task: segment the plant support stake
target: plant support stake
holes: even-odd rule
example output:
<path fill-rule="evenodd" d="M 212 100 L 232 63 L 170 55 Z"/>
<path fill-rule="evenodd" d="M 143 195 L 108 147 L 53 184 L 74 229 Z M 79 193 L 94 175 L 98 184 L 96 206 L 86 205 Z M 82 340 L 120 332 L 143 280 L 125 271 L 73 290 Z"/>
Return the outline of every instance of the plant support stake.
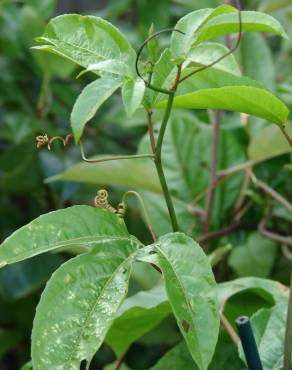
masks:
<path fill-rule="evenodd" d="M 249 318 L 246 316 L 242 316 L 236 319 L 236 323 L 241 341 L 246 360 L 247 364 L 249 370 L 263 370 L 263 369 L 259 354 L 250 322 Z"/>

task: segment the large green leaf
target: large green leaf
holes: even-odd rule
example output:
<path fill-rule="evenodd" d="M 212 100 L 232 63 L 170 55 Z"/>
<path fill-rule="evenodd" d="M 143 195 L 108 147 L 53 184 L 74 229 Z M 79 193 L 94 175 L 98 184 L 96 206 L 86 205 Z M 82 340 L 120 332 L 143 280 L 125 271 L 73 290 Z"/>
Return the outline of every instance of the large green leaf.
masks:
<path fill-rule="evenodd" d="M 250 86 L 224 86 L 226 87 L 212 88 L 207 88 L 183 95 L 176 96 L 174 100 L 174 108 L 197 109 L 217 109 L 241 112 L 260 117 L 277 124 L 283 126 L 287 120 L 288 114 L 288 109 L 281 100 L 280 100 L 266 89 Z M 157 108 L 165 108 L 167 104 L 165 100 L 157 104 Z"/>
<path fill-rule="evenodd" d="M 64 57 L 86 68 L 90 65 L 100 61 L 116 59 L 123 61 L 130 66 L 134 68 L 135 56 L 135 52 L 125 37 L 120 31 L 108 22 L 98 17 L 77 15 L 78 14 L 68 14 L 59 16 L 51 20 L 47 26 L 43 35 L 37 40 L 45 45 L 39 46 L 37 48 L 55 53 Z"/>
<path fill-rule="evenodd" d="M 124 353 L 125 353 L 132 343 L 159 324 L 171 311 L 166 295 L 165 290 L 163 286 L 159 286 L 147 291 L 142 291 L 127 299 L 123 304 L 118 312 L 115 320 L 106 337 L 106 342 L 114 351 L 119 358 Z"/>
<path fill-rule="evenodd" d="M 154 164 L 148 159 L 136 159 L 132 160 L 119 160 L 100 163 L 87 163 L 81 162 L 69 168 L 60 174 L 52 177 L 47 180 L 49 182 L 57 180 L 84 182 L 94 184 L 100 184 L 119 185 L 136 188 L 147 189 L 156 192 L 161 192 L 161 190 L 158 178 L 155 172 Z M 95 159 L 104 157 L 102 156 L 91 158 Z"/>
<path fill-rule="evenodd" d="M 93 118 L 100 106 L 122 85 L 122 80 L 110 77 L 102 77 L 94 81 L 86 86 L 75 102 L 71 115 L 71 124 L 73 132 L 76 142 L 78 142 L 82 135 L 84 128 L 85 124 L 92 118 Z"/>
<path fill-rule="evenodd" d="M 216 284 L 209 261 L 199 245 L 192 239 L 181 233 L 176 233 L 163 236 L 153 246 L 152 254 L 154 262 L 161 268 L 165 282 L 166 289 L 169 300 L 181 332 L 186 342 L 190 352 L 199 369 L 207 369 L 213 355 L 217 341 L 220 323 L 219 308 L 217 300 L 217 295 Z"/>
<path fill-rule="evenodd" d="M 0 266 L 13 263 L 57 248 L 79 246 L 88 247 L 93 246 L 103 241 L 120 238 L 128 239 L 129 235 L 126 229 L 124 222 L 114 214 L 106 210 L 96 208 L 87 206 L 75 206 L 52 212 L 43 215 L 19 229 L 6 239 L 0 246 Z"/>
<path fill-rule="evenodd" d="M 232 250 L 229 260 L 229 264 L 236 272 L 240 276 L 247 276 L 268 277 L 271 271 L 274 264 L 277 253 L 278 247 L 276 243 L 264 237 L 257 233 L 250 234 L 246 243 L 237 247 Z"/>
<path fill-rule="evenodd" d="M 82 255 L 70 260 L 54 273 L 43 293 L 36 311 L 32 334 L 32 353 L 33 369 L 38 370 L 50 370 L 54 368 L 66 370 L 79 370 L 81 361 L 86 360 L 88 369 L 93 355 L 101 345 L 115 315 L 127 293 L 132 262 L 138 249 L 137 243 L 123 240 L 112 240 L 110 243 L 106 242 L 95 248 L 91 253 Z"/>
<path fill-rule="evenodd" d="M 250 159 L 255 160 L 262 160 L 270 158 L 287 153 L 291 153 L 291 147 L 281 131 L 280 132 L 279 128 L 273 125 L 269 125 L 256 132 L 252 138 L 248 148 L 248 152 Z M 286 126 L 286 130 L 290 136 L 292 136 L 292 123 L 288 122 Z"/>

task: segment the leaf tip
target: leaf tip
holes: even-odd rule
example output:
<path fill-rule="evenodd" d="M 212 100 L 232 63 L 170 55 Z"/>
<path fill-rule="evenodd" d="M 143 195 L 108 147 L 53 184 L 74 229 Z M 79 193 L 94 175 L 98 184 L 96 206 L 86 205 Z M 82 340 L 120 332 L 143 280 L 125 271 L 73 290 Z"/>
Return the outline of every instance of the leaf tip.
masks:
<path fill-rule="evenodd" d="M 5 261 L 0 261 L 0 268 L 2 268 L 6 266 L 7 265 L 9 264 Z"/>

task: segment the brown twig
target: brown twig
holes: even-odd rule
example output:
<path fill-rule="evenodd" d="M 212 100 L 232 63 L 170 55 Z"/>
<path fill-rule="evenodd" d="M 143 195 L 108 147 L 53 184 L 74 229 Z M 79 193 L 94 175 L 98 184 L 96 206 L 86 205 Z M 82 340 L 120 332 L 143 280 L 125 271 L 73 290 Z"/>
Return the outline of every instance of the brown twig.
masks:
<path fill-rule="evenodd" d="M 267 229 L 266 230 L 266 226 L 267 218 L 264 218 L 260 223 L 258 229 L 260 233 L 270 239 L 283 244 L 287 245 L 292 246 L 292 236 L 285 236 L 278 234 L 275 233 Z"/>
<path fill-rule="evenodd" d="M 280 194 L 273 189 L 262 181 L 258 179 L 255 175 L 251 170 L 252 169 L 247 169 L 247 171 L 252 181 L 255 185 L 256 186 L 263 190 L 265 193 L 269 195 L 276 200 L 291 212 L 292 212 L 292 204 L 287 200 Z"/>
<path fill-rule="evenodd" d="M 209 188 L 207 195 L 205 220 L 202 227 L 202 231 L 203 235 L 207 233 L 209 229 L 210 222 L 212 214 L 213 203 L 215 194 L 215 188 L 216 190 L 215 184 L 217 184 L 217 171 L 218 155 L 218 151 L 220 131 L 220 124 L 221 112 L 217 110 L 214 113 L 213 127 L 212 146 L 211 162 Z M 207 250 L 207 247 L 203 248 Z"/>
<path fill-rule="evenodd" d="M 239 337 L 226 317 L 223 312 L 222 312 L 220 316 L 221 323 L 230 337 L 232 341 L 235 345 L 237 347 L 240 342 L 240 338 Z"/>
<path fill-rule="evenodd" d="M 283 134 L 290 145 L 292 148 L 292 139 L 289 135 L 287 131 L 286 132 L 285 128 L 280 126 L 280 128 Z"/>
<path fill-rule="evenodd" d="M 120 370 L 121 367 L 123 363 L 127 352 L 125 352 L 116 362 L 114 370 Z"/>
<path fill-rule="evenodd" d="M 253 224 L 245 224 L 236 222 L 236 223 L 231 224 L 226 227 L 216 231 L 208 233 L 199 238 L 198 242 L 200 243 L 204 243 L 215 238 L 218 238 L 223 236 L 228 235 L 235 231 L 240 230 L 253 230 L 257 228 L 257 225 Z"/>

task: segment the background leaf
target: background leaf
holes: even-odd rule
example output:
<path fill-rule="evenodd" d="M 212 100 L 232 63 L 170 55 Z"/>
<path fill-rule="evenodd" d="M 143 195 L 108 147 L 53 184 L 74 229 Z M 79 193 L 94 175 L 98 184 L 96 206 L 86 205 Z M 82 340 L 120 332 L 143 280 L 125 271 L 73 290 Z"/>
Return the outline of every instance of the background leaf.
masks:
<path fill-rule="evenodd" d="M 268 277 L 271 271 L 274 264 L 278 248 L 276 243 L 256 233 L 254 233 L 249 235 L 246 243 L 237 247 L 233 249 L 229 258 L 229 264 L 235 271 L 239 276 L 247 276 Z"/>
<path fill-rule="evenodd" d="M 144 95 L 145 87 L 145 83 L 139 78 L 140 79 L 133 80 L 129 80 L 125 82 L 122 88 L 122 97 L 124 106 L 128 117 L 131 117 L 139 107 L 142 101 Z"/>

